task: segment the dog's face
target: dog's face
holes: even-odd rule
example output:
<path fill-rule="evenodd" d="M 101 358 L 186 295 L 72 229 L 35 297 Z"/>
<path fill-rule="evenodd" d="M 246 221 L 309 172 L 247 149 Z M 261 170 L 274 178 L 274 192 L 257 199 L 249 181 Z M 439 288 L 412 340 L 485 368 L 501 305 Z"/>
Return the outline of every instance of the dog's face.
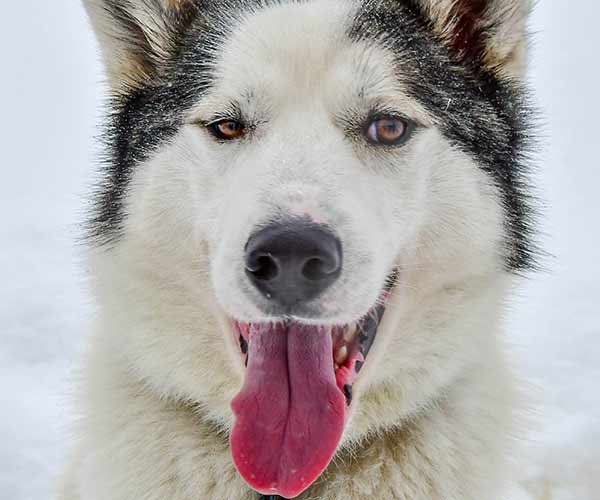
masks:
<path fill-rule="evenodd" d="M 363 394 L 401 375 L 402 344 L 398 340 L 398 323 L 405 320 L 400 297 L 407 299 L 418 285 L 433 293 L 467 279 L 527 265 L 525 205 L 521 194 L 519 154 L 524 135 L 520 120 L 520 93 L 509 80 L 520 73 L 524 6 L 518 2 L 377 2 L 366 4 L 329 1 L 202 7 L 194 1 L 151 2 L 92 0 L 88 4 L 101 39 L 116 100 L 107 137 L 112 156 L 91 228 L 101 249 L 99 292 L 108 311 L 128 310 L 115 319 L 130 333 L 125 343 L 136 368 L 160 391 L 194 400 L 206 408 L 206 415 L 230 426 L 229 402 L 244 383 L 233 403 L 232 453 L 238 470 L 257 492 L 295 497 L 308 487 L 330 462 Z M 435 338 L 418 340 L 434 351 Z M 461 25 L 465 15 L 475 28 Z"/>
<path fill-rule="evenodd" d="M 424 158 L 423 149 L 439 144 L 430 118 L 414 100 L 409 99 L 394 75 L 393 57 L 389 52 L 366 42 L 352 42 L 344 31 L 348 25 L 347 12 L 334 2 L 320 5 L 286 5 L 260 12 L 242 24 L 225 44 L 216 64 L 218 68 L 215 85 L 192 113 L 180 147 L 206 158 L 201 168 L 187 166 L 200 190 L 205 185 L 200 220 L 211 254 L 211 276 L 217 298 L 229 316 L 245 322 L 280 321 L 284 315 L 315 324 L 347 324 L 364 316 L 375 304 L 402 253 L 414 248 L 419 221 L 426 216 L 426 183 L 432 160 Z M 247 272 L 248 242 L 264 228 L 279 226 L 295 233 L 292 237 L 303 240 L 303 232 L 311 225 L 331 234 L 339 248 L 340 274 L 325 288 L 304 301 L 300 289 L 297 297 L 281 298 L 280 285 L 267 286 L 273 295 L 270 299 Z M 230 140 L 221 140 L 210 124 L 243 129 Z M 268 254 L 272 249 L 268 241 L 261 245 Z M 433 156 L 446 154 L 449 148 L 433 152 Z M 320 248 L 310 248 L 318 260 Z"/>

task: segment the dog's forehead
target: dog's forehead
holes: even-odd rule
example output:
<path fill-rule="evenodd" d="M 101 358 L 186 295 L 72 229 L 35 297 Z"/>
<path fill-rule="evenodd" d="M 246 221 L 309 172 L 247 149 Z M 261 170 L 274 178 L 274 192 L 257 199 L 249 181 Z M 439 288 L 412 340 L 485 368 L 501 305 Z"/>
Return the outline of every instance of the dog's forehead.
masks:
<path fill-rule="evenodd" d="M 251 49 L 253 64 L 264 63 L 282 63 L 289 59 L 295 60 L 299 57 L 310 57 L 312 63 L 319 64 L 334 56 L 336 50 L 349 22 L 350 6 L 343 3 L 320 0 L 315 2 L 301 3 L 284 3 L 252 11 L 246 12 L 231 36 L 226 48 L 228 52 L 238 52 Z"/>
<path fill-rule="evenodd" d="M 351 40 L 347 34 L 357 7 L 351 2 L 337 2 L 325 0 L 319 0 L 315 2 L 282 4 L 246 14 L 222 47 L 216 66 L 216 72 L 221 83 L 241 91 L 268 87 L 273 93 L 283 89 L 287 94 L 335 88 L 336 83 L 345 83 L 338 91 L 364 93 L 365 88 L 382 90 L 385 84 L 391 85 L 393 80 L 393 58 L 383 47 Z"/>

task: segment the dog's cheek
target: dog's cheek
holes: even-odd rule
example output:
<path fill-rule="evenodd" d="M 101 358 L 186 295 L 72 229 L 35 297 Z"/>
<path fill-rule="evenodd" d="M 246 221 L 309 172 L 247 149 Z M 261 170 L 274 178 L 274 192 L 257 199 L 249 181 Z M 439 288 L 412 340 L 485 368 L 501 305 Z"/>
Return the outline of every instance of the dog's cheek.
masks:
<path fill-rule="evenodd" d="M 210 280 L 217 299 L 220 304 L 230 316 L 240 319 L 256 318 L 260 315 L 255 305 L 248 297 L 252 292 L 244 271 L 245 267 L 244 259 L 246 244 L 253 230 L 272 216 L 267 207 L 260 203 L 258 184 L 238 168 L 233 168 L 221 176 L 206 207 L 210 213 L 206 230 L 209 240 Z"/>
<path fill-rule="evenodd" d="M 165 150 L 158 155 L 136 169 L 129 190 L 127 212 L 126 229 L 131 237 L 148 245 L 148 249 L 162 253 L 173 252 L 178 254 L 186 251 L 186 243 L 193 228 L 193 216 L 191 211 L 192 195 L 190 188 L 181 169 L 177 164 L 177 155 L 172 155 L 173 151 Z"/>
<path fill-rule="evenodd" d="M 362 223 L 371 239 L 369 245 L 376 261 L 382 263 L 388 270 L 399 262 L 406 253 L 413 252 L 418 242 L 419 232 L 423 222 L 427 208 L 426 199 L 426 185 L 427 167 L 420 162 L 414 162 L 403 157 L 395 162 L 390 161 L 387 175 L 374 175 L 370 183 L 370 194 L 363 210 Z"/>
<path fill-rule="evenodd" d="M 388 203 L 382 213 L 382 217 L 387 225 L 386 235 L 389 247 L 394 253 L 394 259 L 399 266 L 411 261 L 421 252 L 427 234 L 433 233 L 434 239 L 452 230 L 448 222 L 444 207 L 452 205 L 453 199 L 448 190 L 448 179 L 454 179 L 452 153 L 453 149 L 434 127 L 421 130 L 412 140 L 390 168 L 394 172 L 382 189 L 381 199 Z"/>

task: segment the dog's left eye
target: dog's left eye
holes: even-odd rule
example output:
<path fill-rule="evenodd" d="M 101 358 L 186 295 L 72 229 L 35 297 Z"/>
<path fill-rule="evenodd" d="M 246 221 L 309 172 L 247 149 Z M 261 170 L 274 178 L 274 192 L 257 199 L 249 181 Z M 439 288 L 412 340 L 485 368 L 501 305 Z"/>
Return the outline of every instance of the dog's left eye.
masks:
<path fill-rule="evenodd" d="M 409 133 L 410 125 L 406 120 L 398 117 L 389 116 L 385 116 L 374 119 L 368 123 L 365 129 L 365 133 L 366 137 L 370 143 L 378 145 L 395 146 L 402 144 L 407 138 Z"/>
<path fill-rule="evenodd" d="M 241 138 L 245 134 L 246 128 L 244 124 L 238 121 L 229 119 L 224 119 L 211 123 L 207 127 L 210 133 L 218 139 L 227 141 Z"/>

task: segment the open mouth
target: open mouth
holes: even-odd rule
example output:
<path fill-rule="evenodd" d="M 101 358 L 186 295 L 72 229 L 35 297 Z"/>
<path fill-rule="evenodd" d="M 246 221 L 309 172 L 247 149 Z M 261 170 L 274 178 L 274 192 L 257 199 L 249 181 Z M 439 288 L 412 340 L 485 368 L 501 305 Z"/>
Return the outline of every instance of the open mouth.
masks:
<path fill-rule="evenodd" d="M 230 440 L 233 459 L 240 474 L 253 489 L 264 495 L 279 495 L 285 498 L 294 498 L 302 493 L 321 475 L 332 459 L 341 439 L 352 403 L 353 385 L 373 345 L 391 288 L 391 283 L 384 291 L 378 303 L 360 320 L 347 325 L 325 326 L 313 325 L 291 320 L 275 323 L 247 323 L 233 322 L 233 328 L 246 368 L 244 387 L 232 402 L 235 421 Z"/>

